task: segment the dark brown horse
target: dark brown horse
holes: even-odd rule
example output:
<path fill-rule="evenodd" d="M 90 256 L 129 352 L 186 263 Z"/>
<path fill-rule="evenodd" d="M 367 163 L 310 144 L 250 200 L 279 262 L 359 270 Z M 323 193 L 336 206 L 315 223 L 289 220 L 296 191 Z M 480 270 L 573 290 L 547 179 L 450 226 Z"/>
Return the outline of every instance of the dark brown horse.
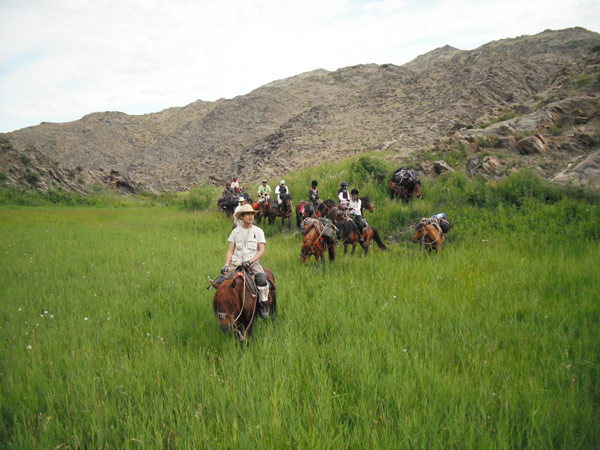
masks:
<path fill-rule="evenodd" d="M 303 236 L 303 240 L 300 258 L 302 262 L 309 263 L 311 255 L 315 257 L 315 262 L 318 266 L 320 260 L 323 264 L 325 260 L 324 255 L 326 250 L 328 253 L 329 261 L 332 262 L 335 260 L 335 254 L 336 246 L 335 242 L 328 242 L 325 236 L 323 236 L 324 226 L 318 218 L 305 218 L 301 224 L 301 228 Z"/>
<path fill-rule="evenodd" d="M 398 184 L 391 180 L 389 182 L 389 189 L 390 197 L 392 200 L 396 197 L 403 199 L 407 203 L 412 199 L 413 195 L 422 200 L 421 182 L 410 183 L 403 185 Z"/>
<path fill-rule="evenodd" d="M 213 308 L 215 315 L 219 318 L 221 330 L 225 333 L 231 330 L 238 340 L 243 341 L 246 337 L 250 337 L 256 319 L 258 304 L 257 293 L 250 290 L 246 281 L 246 277 L 251 277 L 248 273 L 242 270 L 235 274 L 232 278 L 224 281 L 220 284 L 211 281 L 212 285 L 216 290 L 213 300 Z M 269 297 L 268 304 L 269 316 L 273 316 L 276 310 L 276 288 L 272 272 L 268 269 L 264 268 L 269 284 Z"/>
<path fill-rule="evenodd" d="M 363 241 L 360 243 L 358 231 L 351 218 L 345 218 L 341 225 L 341 237 L 344 247 L 344 254 L 346 254 L 350 243 L 352 246 L 351 256 L 355 254 L 356 246 L 359 242 L 364 251 L 364 255 L 368 255 L 368 249 L 371 244 L 371 240 L 374 240 L 382 250 L 387 250 L 387 248 L 381 239 L 377 230 L 373 227 L 369 225 L 365 226 L 362 233 Z"/>
<path fill-rule="evenodd" d="M 293 211 L 293 207 L 292 202 L 291 195 L 287 194 L 280 194 L 282 202 L 277 209 L 273 208 L 273 210 L 276 214 L 276 217 L 282 217 L 282 226 L 286 225 L 285 224 L 285 220 L 288 220 L 288 227 L 291 231 L 291 219 Z"/>
<path fill-rule="evenodd" d="M 364 211 L 366 210 L 372 213 L 374 213 L 374 206 L 369 196 L 362 196 L 364 197 L 360 197 L 361 203 L 361 216 L 365 217 L 364 216 Z"/>
<path fill-rule="evenodd" d="M 276 216 L 277 211 L 273 207 L 271 198 L 262 202 L 258 202 L 258 212 L 255 216 L 256 223 L 260 224 L 263 218 L 265 219 L 265 223 L 267 223 L 267 219 L 271 225 L 274 223 Z"/>
<path fill-rule="evenodd" d="M 445 235 L 437 221 L 433 219 L 422 218 L 416 228 L 416 231 L 412 238 L 413 243 L 421 241 L 430 254 L 433 249 L 436 253 L 440 250 L 445 239 Z"/>

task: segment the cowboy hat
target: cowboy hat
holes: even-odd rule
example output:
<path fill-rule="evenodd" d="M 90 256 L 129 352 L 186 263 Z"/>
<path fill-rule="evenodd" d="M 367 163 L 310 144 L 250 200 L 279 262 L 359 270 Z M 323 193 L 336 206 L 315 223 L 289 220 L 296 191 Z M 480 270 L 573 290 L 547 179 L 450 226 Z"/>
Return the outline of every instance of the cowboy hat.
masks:
<path fill-rule="evenodd" d="M 263 183 L 267 183 L 268 182 L 267 179 L 263 179 L 262 182 Z"/>
<path fill-rule="evenodd" d="M 236 213 L 235 212 L 237 218 L 239 219 L 242 214 L 246 213 L 250 213 L 255 214 L 256 212 L 252 206 L 253 205 L 247 204 L 242 206 L 241 207 Z"/>

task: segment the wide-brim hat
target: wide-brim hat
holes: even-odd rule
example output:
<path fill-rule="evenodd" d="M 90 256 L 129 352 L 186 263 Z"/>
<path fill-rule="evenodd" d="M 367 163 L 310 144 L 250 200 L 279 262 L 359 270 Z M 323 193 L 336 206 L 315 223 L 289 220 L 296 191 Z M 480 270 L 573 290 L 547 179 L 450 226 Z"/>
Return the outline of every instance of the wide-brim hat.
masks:
<path fill-rule="evenodd" d="M 263 179 L 262 182 L 262 183 L 266 183 L 269 181 L 267 179 Z"/>
<path fill-rule="evenodd" d="M 257 211 L 249 204 L 245 204 L 247 205 L 242 205 L 240 209 L 235 213 L 237 218 L 239 219 L 241 215 L 245 213 L 249 213 L 256 214 Z"/>

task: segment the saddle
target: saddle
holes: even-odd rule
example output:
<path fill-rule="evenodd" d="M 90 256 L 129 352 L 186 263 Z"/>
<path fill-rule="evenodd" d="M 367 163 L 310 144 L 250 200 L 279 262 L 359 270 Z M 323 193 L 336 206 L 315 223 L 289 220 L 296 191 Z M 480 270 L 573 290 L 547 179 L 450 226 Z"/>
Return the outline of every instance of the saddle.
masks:
<path fill-rule="evenodd" d="M 444 235 L 445 233 L 441 225 L 440 224 L 440 220 L 436 218 L 422 218 L 420 223 L 433 225 L 438 231 L 441 235 Z"/>

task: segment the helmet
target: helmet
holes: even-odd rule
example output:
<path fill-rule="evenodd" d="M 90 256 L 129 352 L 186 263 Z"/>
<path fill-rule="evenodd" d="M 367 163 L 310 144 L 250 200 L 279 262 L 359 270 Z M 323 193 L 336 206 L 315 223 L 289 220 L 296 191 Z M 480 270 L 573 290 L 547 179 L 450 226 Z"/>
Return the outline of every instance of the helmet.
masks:
<path fill-rule="evenodd" d="M 314 187 L 318 186 L 318 182 L 316 180 L 312 180 L 311 185 Z"/>
<path fill-rule="evenodd" d="M 347 187 L 348 185 L 348 183 L 344 181 L 342 181 L 340 185 L 342 187 Z"/>
<path fill-rule="evenodd" d="M 280 182 L 281 185 L 285 184 L 285 181 L 282 179 Z"/>
<path fill-rule="evenodd" d="M 351 194 L 352 195 L 356 195 L 354 194 L 358 195 L 359 193 L 359 192 L 356 188 L 352 189 Z"/>

